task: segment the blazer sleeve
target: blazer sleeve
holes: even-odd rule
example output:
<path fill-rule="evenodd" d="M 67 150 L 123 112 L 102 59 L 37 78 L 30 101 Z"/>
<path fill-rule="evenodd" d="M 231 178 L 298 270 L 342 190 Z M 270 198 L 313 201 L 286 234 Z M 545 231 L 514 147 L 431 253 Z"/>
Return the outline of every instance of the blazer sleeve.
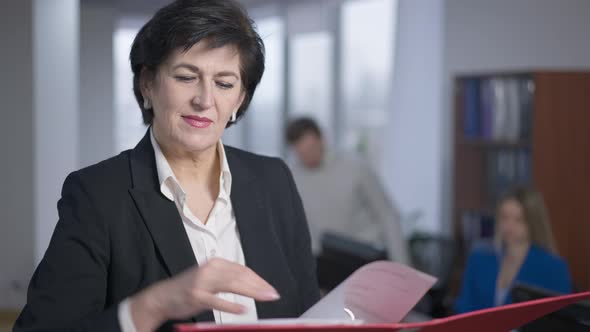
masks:
<path fill-rule="evenodd" d="M 109 262 L 109 237 L 106 222 L 102 220 L 77 172 L 74 172 L 67 177 L 63 185 L 62 196 L 58 203 L 59 219 L 44 257 L 38 266 L 30 282 L 27 297 L 27 302 L 14 326 L 14 332 L 35 331 L 120 331 L 117 313 L 117 304 L 106 309 L 105 305 L 107 290 L 107 277 Z"/>
<path fill-rule="evenodd" d="M 302 202 L 291 172 L 284 162 L 280 159 L 280 164 L 287 180 L 288 193 L 287 198 L 288 202 L 292 209 L 292 215 L 294 219 L 294 230 L 290 237 L 291 239 L 290 261 L 297 285 L 301 295 L 302 301 L 301 314 L 318 301 L 320 297 L 315 260 L 311 250 L 311 243 L 309 230 Z"/>

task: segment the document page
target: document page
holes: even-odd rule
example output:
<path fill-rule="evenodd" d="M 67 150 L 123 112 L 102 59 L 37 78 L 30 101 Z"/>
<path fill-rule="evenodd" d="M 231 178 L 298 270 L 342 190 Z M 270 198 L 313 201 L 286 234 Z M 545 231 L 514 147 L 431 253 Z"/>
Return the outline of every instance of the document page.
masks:
<path fill-rule="evenodd" d="M 395 323 L 401 321 L 432 286 L 436 282 L 436 278 L 398 263 L 386 261 L 381 261 L 368 264 L 359 269 L 301 316 L 304 319 L 329 319 L 360 320 L 366 323 Z"/>
<path fill-rule="evenodd" d="M 399 263 L 388 261 L 377 261 L 366 265 L 360 268 L 308 310 L 300 318 L 280 319 L 265 319 L 252 323 L 234 323 L 219 325 L 212 323 L 196 324 L 202 329 L 227 329 L 233 326 L 245 329 L 272 326 L 338 326 L 347 325 L 352 326 L 364 323 L 395 323 L 401 321 L 432 286 L 436 282 L 436 278 Z"/>

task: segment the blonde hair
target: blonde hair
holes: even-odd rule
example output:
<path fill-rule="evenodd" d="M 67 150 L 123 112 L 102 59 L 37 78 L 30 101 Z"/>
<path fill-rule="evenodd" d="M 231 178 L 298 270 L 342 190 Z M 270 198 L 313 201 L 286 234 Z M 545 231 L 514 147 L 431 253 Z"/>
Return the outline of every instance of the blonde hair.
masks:
<path fill-rule="evenodd" d="M 524 220 L 528 230 L 531 243 L 540 247 L 556 255 L 557 251 L 551 227 L 549 220 L 549 216 L 541 193 L 531 188 L 523 187 L 518 187 L 505 194 L 498 204 L 496 214 L 498 214 L 501 206 L 506 202 L 512 200 L 516 201 L 522 209 Z M 495 231 L 495 243 L 500 249 L 503 243 L 500 232 Z"/>

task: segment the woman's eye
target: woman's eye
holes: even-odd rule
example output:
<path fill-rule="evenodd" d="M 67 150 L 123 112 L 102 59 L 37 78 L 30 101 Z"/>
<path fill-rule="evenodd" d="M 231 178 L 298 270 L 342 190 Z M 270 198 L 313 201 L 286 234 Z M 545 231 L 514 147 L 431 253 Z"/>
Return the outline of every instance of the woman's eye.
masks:
<path fill-rule="evenodd" d="M 196 77 L 189 76 L 185 76 L 179 75 L 175 77 L 178 81 L 185 82 L 191 82 L 196 79 L 194 78 Z"/>
<path fill-rule="evenodd" d="M 223 89 L 230 89 L 234 87 L 234 85 L 230 83 L 221 82 L 217 82 L 216 85 Z"/>

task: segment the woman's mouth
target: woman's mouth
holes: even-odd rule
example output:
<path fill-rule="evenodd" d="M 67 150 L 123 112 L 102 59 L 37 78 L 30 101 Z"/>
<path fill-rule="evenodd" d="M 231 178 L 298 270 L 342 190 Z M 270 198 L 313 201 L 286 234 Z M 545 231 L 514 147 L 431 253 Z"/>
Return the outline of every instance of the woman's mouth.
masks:
<path fill-rule="evenodd" d="M 190 115 L 192 116 L 182 116 L 183 120 L 188 124 L 193 127 L 198 128 L 206 128 L 210 126 L 213 122 L 213 121 L 208 118 L 204 117 L 194 116 Z"/>

